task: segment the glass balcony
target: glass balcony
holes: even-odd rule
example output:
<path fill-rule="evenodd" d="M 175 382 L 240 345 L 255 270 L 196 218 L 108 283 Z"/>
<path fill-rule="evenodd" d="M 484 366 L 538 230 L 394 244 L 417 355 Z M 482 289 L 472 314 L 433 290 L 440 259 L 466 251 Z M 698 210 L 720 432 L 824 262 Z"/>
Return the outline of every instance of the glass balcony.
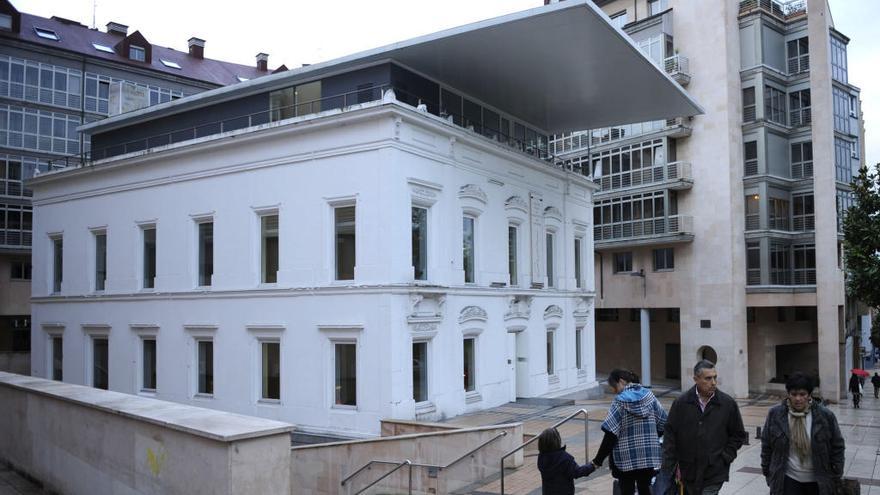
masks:
<path fill-rule="evenodd" d="M 693 182 L 692 164 L 688 162 L 678 161 L 647 168 L 632 170 L 616 174 L 605 175 L 596 179 L 601 187 L 601 192 L 596 194 L 601 197 L 602 193 L 646 186 L 665 184 L 670 189 L 679 190 L 692 188 Z"/>
<path fill-rule="evenodd" d="M 594 240 L 596 249 L 608 249 L 626 246 L 647 245 L 660 243 L 681 242 L 689 242 L 693 240 L 693 217 L 688 215 L 676 215 L 670 216 L 621 222 L 605 225 L 598 225 L 594 227 Z"/>
<path fill-rule="evenodd" d="M 798 16 L 807 14 L 807 0 L 740 0 L 740 16 L 752 13 L 756 11 L 762 11 L 780 19 L 786 21 Z"/>

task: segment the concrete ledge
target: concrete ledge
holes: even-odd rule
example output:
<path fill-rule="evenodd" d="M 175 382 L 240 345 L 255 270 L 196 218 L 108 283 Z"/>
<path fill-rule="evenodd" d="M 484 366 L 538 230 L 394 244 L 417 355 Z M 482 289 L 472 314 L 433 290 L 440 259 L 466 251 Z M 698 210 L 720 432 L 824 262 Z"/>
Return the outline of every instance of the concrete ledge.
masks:
<path fill-rule="evenodd" d="M 254 417 L 201 408 L 61 382 L 3 372 L 0 372 L 0 386 L 7 386 L 23 391 L 37 394 L 149 423 L 217 441 L 228 442 L 282 433 L 289 433 L 294 427 L 290 424 Z"/>

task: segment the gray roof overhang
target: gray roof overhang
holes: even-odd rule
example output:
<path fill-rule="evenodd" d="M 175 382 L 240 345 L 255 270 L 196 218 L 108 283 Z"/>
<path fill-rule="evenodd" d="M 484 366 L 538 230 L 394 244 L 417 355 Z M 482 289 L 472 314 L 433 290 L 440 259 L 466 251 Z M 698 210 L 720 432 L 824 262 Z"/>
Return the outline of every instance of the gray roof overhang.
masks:
<path fill-rule="evenodd" d="M 534 125 L 547 132 L 555 133 L 700 114 L 703 110 L 677 83 L 645 57 L 624 33 L 610 24 L 606 15 L 589 0 L 569 0 L 446 30 L 325 62 L 202 93 L 171 102 L 112 117 L 79 127 L 83 132 L 98 133 L 135 124 L 139 122 L 279 88 L 387 60 L 398 61 L 407 67 Z"/>

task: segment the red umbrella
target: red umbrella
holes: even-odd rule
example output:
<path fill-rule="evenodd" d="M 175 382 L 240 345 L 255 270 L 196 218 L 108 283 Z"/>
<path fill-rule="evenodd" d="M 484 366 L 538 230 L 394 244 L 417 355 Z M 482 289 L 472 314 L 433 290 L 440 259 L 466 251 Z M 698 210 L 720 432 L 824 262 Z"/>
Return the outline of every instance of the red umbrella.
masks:
<path fill-rule="evenodd" d="M 871 374 L 863 369 L 857 369 L 859 368 L 855 369 L 852 369 L 852 373 L 863 377 L 867 377 Z"/>

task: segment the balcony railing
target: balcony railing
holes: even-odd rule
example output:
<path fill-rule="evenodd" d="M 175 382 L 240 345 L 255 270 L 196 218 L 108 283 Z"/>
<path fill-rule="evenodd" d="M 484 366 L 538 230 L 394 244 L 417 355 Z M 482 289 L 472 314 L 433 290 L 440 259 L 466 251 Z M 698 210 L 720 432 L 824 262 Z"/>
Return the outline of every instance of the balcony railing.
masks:
<path fill-rule="evenodd" d="M 747 285 L 761 285 L 761 272 L 760 268 L 756 269 L 747 269 Z"/>
<path fill-rule="evenodd" d="M 598 225 L 594 227 L 594 238 L 595 242 L 657 237 L 672 234 L 693 234 L 693 217 L 685 215 L 672 216 L 616 223 L 608 225 Z"/>
<path fill-rule="evenodd" d="M 793 231 L 810 231 L 815 230 L 815 224 L 814 215 L 802 216 L 793 216 L 792 221 L 793 227 Z"/>
<path fill-rule="evenodd" d="M 746 14 L 756 10 L 763 11 L 784 21 L 807 13 L 807 0 L 740 0 L 740 15 Z"/>
<path fill-rule="evenodd" d="M 790 111 L 790 123 L 791 127 L 800 127 L 810 125 L 811 121 L 811 107 Z"/>
<path fill-rule="evenodd" d="M 617 174 L 613 174 L 600 177 L 598 181 L 603 192 L 655 184 L 660 184 L 673 181 L 681 181 L 690 184 L 693 180 L 691 163 L 678 161 L 652 167 L 633 170 Z"/>
<path fill-rule="evenodd" d="M 0 229 L 0 247 L 8 247 L 19 248 L 30 247 L 32 244 L 32 232 L 29 230 L 20 230 Z"/>
<path fill-rule="evenodd" d="M 664 69 L 672 78 L 682 86 L 687 86 L 690 81 L 691 77 L 689 69 L 689 61 L 687 57 L 680 55 L 675 55 L 664 59 Z"/>
<path fill-rule="evenodd" d="M 546 142 L 539 139 L 526 140 L 507 135 L 499 130 L 468 120 L 465 116 L 444 111 L 437 113 L 438 105 L 394 86 L 384 85 L 320 98 L 315 100 L 201 124 L 143 138 L 99 149 L 94 149 L 84 154 L 65 157 L 50 162 L 50 167 L 78 166 L 97 160 L 203 138 L 228 132 L 266 124 L 291 118 L 314 115 L 327 111 L 346 111 L 360 105 L 381 101 L 397 101 L 411 105 L 420 111 L 433 114 L 463 128 L 468 129 L 486 138 L 546 161 L 550 161 L 554 158 L 548 151 Z"/>
<path fill-rule="evenodd" d="M 788 61 L 788 71 L 789 75 L 794 75 L 810 71 L 809 70 L 810 62 L 809 54 L 806 54 L 790 58 Z"/>
<path fill-rule="evenodd" d="M 551 142 L 551 150 L 554 155 L 564 155 L 587 150 L 591 147 L 602 146 L 640 136 L 664 132 L 675 138 L 690 136 L 692 131 L 691 126 L 687 118 L 677 118 L 601 128 L 587 131 L 580 131 L 558 137 Z"/>
<path fill-rule="evenodd" d="M 783 268 L 775 269 L 771 268 L 770 273 L 770 285 L 782 285 L 786 286 L 801 285 L 816 285 L 816 268 L 801 268 L 789 269 Z M 760 285 L 758 284 L 749 284 L 752 285 Z"/>

